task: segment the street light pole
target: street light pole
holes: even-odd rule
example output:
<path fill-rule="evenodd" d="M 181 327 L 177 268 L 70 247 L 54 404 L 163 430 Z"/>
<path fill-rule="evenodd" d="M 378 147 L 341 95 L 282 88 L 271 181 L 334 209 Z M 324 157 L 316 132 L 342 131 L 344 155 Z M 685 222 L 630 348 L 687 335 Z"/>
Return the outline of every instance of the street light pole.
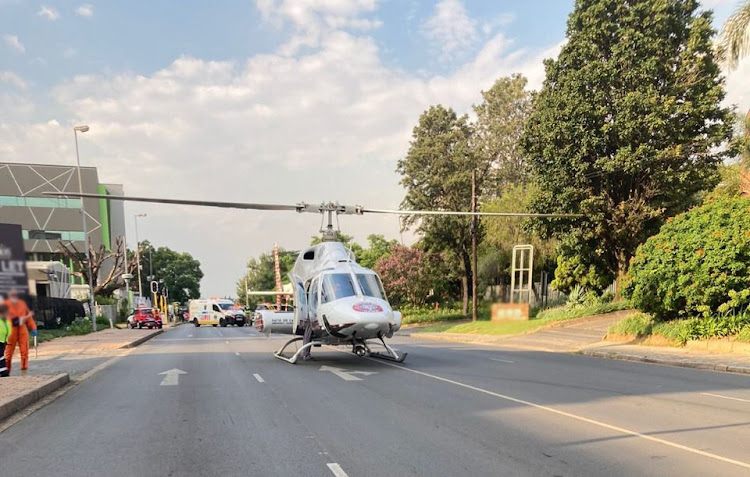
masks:
<path fill-rule="evenodd" d="M 86 223 L 86 217 L 84 205 L 84 198 L 81 198 L 81 209 L 82 225 L 84 237 L 84 244 L 88 271 L 89 301 L 92 325 L 92 330 L 96 331 L 97 327 L 96 318 L 95 300 L 93 284 L 93 279 L 90 248 Z M 83 194 L 82 183 L 81 169 L 77 136 L 78 132 L 84 133 L 90 130 L 88 125 L 81 125 L 73 127 L 74 134 L 77 164 L 77 174 L 79 189 L 79 193 Z"/>
<path fill-rule="evenodd" d="M 140 245 L 138 237 L 138 218 L 147 216 L 147 214 L 143 213 L 141 214 L 135 214 L 134 217 L 135 228 L 136 242 L 136 256 L 138 281 L 139 299 L 142 299 L 143 296 L 142 291 L 141 266 L 139 249 L 140 251 Z"/>

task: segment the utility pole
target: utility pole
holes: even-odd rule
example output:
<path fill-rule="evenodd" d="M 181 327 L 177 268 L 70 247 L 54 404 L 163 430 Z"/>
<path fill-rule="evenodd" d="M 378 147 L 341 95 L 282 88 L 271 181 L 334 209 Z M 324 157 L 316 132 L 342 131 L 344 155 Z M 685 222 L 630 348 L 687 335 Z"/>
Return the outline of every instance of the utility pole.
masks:
<path fill-rule="evenodd" d="M 140 244 L 138 236 L 138 218 L 146 216 L 145 212 L 141 214 L 135 214 L 134 217 L 135 228 L 136 242 L 136 257 L 138 282 L 139 302 L 143 297 L 142 288 L 141 269 L 140 254 L 139 252 L 140 248 Z"/>
<path fill-rule="evenodd" d="M 471 210 L 473 214 L 472 217 L 471 231 L 472 263 L 472 281 L 471 285 L 472 293 L 472 321 L 476 323 L 477 319 L 478 298 L 477 295 L 477 236 L 478 218 L 476 214 L 477 210 L 476 181 L 476 169 L 472 169 L 472 191 Z"/>
<path fill-rule="evenodd" d="M 85 200 L 81 196 L 81 212 L 85 252 L 88 271 L 89 299 L 92 327 L 93 332 L 97 330 L 95 302 L 94 290 L 90 248 L 87 230 L 85 209 L 84 204 Z M 79 189 L 79 193 L 83 193 L 80 161 L 77 137 L 78 132 L 84 133 L 89 131 L 89 126 L 85 125 L 73 127 L 74 131 L 77 163 L 77 172 Z"/>

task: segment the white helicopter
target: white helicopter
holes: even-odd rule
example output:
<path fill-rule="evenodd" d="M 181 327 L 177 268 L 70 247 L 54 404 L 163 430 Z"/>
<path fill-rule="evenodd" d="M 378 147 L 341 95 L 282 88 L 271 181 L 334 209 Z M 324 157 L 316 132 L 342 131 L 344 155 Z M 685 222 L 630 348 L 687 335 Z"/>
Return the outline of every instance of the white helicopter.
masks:
<path fill-rule="evenodd" d="M 327 220 L 326 228 L 321 227 L 322 242 L 299 253 L 289 277 L 293 286 L 294 312 L 259 311 L 254 326 L 268 336 L 271 332 L 294 335 L 273 355 L 294 365 L 309 347 L 350 345 L 353 353 L 360 357 L 367 356 L 401 362 L 406 358 L 406 353 L 400 354 L 384 341 L 400 329 L 402 317 L 400 312 L 394 310 L 387 299 L 379 276 L 373 271 L 357 264 L 354 255 L 343 243 L 336 241 L 337 237 L 333 224 L 334 215 L 362 215 L 368 213 L 405 215 L 443 215 L 521 217 L 579 217 L 579 214 L 552 214 L 369 209 L 358 206 L 347 206 L 332 202 L 315 205 L 302 202 L 293 205 L 222 202 L 104 195 L 85 193 L 73 193 L 45 192 L 49 195 L 168 204 L 259 210 L 309 212 L 322 214 Z M 304 339 L 305 327 L 312 326 L 310 341 L 304 343 L 290 358 L 283 353 L 289 345 Z M 383 353 L 372 351 L 367 341 L 378 340 L 384 349 Z M 280 291 L 251 292 L 257 295 L 272 295 L 289 294 Z"/>

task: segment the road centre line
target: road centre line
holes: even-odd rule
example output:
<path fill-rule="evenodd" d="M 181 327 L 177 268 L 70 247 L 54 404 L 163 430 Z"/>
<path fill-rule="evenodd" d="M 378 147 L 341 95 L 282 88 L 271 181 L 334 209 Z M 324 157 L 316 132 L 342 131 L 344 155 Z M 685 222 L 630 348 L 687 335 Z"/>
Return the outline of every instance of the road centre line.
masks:
<path fill-rule="evenodd" d="M 701 450 L 649 435 L 582 416 L 543 405 L 502 394 L 428 373 L 373 358 L 367 358 L 378 363 L 451 384 L 505 400 L 555 414 L 634 437 L 636 437 L 680 450 L 744 468 L 750 469 L 750 463 L 737 460 Z"/>
<path fill-rule="evenodd" d="M 340 466 L 339 464 L 335 463 L 328 463 L 327 466 L 331 471 L 335 477 L 348 477 L 348 476 Z"/>
<path fill-rule="evenodd" d="M 748 403 L 750 403 L 750 400 L 728 396 L 718 394 L 708 393 L 700 393 L 703 395 L 708 396 L 725 399 L 738 401 Z"/>
<path fill-rule="evenodd" d="M 258 382 L 263 383 L 265 382 L 263 378 L 258 374 L 253 374 L 253 375 Z"/>

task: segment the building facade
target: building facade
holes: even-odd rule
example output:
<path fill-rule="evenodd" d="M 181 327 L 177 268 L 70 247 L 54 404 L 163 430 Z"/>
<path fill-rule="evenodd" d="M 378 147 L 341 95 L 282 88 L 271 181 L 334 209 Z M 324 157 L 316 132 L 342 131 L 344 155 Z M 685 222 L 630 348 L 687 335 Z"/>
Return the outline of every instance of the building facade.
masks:
<path fill-rule="evenodd" d="M 73 270 L 73 262 L 66 263 L 59 251 L 59 242 L 72 243 L 79 251 L 84 252 L 84 234 L 80 211 L 83 204 L 89 241 L 94 248 L 104 245 L 108 250 L 113 247 L 118 236 L 125 237 L 125 221 L 122 202 L 103 199 L 83 199 L 46 196 L 44 192 L 79 192 L 77 166 L 21 163 L 0 163 L 0 223 L 18 224 L 22 226 L 25 252 L 27 261 L 59 261 Z M 81 167 L 82 192 L 109 195 L 123 195 L 123 185 L 100 183 L 96 167 Z M 83 285 L 82 280 L 74 269 L 70 280 L 73 285 Z"/>

